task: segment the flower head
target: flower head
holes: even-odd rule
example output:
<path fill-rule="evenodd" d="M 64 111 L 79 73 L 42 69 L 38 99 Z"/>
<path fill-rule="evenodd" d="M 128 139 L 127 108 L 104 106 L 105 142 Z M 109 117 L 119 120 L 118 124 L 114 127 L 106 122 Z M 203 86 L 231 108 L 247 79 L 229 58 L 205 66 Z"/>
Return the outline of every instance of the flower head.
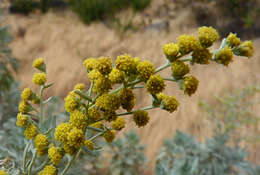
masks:
<path fill-rule="evenodd" d="M 54 136 L 56 140 L 62 142 L 62 143 L 66 143 L 67 141 L 67 136 L 68 134 L 72 129 L 73 128 L 70 123 L 62 123 L 56 127 L 55 131 Z"/>
<path fill-rule="evenodd" d="M 26 130 L 24 132 L 25 137 L 28 139 L 33 139 L 38 133 L 37 127 L 33 124 L 30 124 L 26 126 Z"/>
<path fill-rule="evenodd" d="M 98 70 L 94 69 L 95 70 L 91 70 L 88 74 L 88 78 L 89 78 L 91 82 L 96 82 L 94 81 L 100 78 L 100 77 L 105 78 Z"/>
<path fill-rule="evenodd" d="M 177 59 L 177 57 L 179 53 L 179 47 L 178 45 L 173 43 L 171 43 L 163 45 L 163 51 L 167 58 L 171 62 Z"/>
<path fill-rule="evenodd" d="M 117 119 L 112 122 L 112 124 L 111 124 L 113 129 L 116 130 L 120 130 L 124 128 L 126 123 L 124 118 L 120 117 L 117 118 Z"/>
<path fill-rule="evenodd" d="M 83 131 L 79 129 L 75 128 L 74 128 L 68 133 L 67 138 L 67 144 L 70 146 L 72 146 L 76 148 L 79 148 L 84 144 L 85 138 Z"/>
<path fill-rule="evenodd" d="M 155 72 L 155 68 L 153 64 L 150 62 L 146 60 L 143 60 L 145 61 L 139 63 L 137 66 L 138 77 L 142 80 L 146 81 L 147 80 L 149 79 L 151 75 Z"/>
<path fill-rule="evenodd" d="M 99 111 L 96 107 L 91 107 L 93 108 L 88 109 L 88 114 L 89 118 L 95 121 L 100 119 L 101 117 L 101 115 Z"/>
<path fill-rule="evenodd" d="M 211 59 L 213 54 L 211 53 L 210 52 L 207 48 L 202 48 L 195 50 L 192 54 L 192 62 L 194 62 L 198 64 L 209 64 L 209 60 Z"/>
<path fill-rule="evenodd" d="M 115 111 L 105 110 L 107 111 L 105 111 L 101 114 L 104 114 L 101 116 L 105 119 L 104 120 L 109 122 L 113 121 L 117 119 L 117 116 Z"/>
<path fill-rule="evenodd" d="M 112 84 L 110 80 L 107 78 L 102 76 L 98 78 L 95 82 L 93 87 L 93 91 L 98 94 L 100 94 L 107 93 L 111 88 L 112 90 Z"/>
<path fill-rule="evenodd" d="M 123 89 L 119 91 L 119 96 L 122 107 L 122 108 L 128 110 L 126 111 L 131 111 L 133 108 L 135 104 L 136 98 L 135 100 L 135 96 L 132 89 L 127 88 L 123 88 Z"/>
<path fill-rule="evenodd" d="M 240 37 L 239 39 L 236 34 L 230 33 L 227 38 L 226 41 L 229 45 L 229 46 L 234 47 L 236 47 L 240 45 L 241 43 Z"/>
<path fill-rule="evenodd" d="M 73 110 L 75 111 L 71 112 L 70 117 L 70 122 L 72 126 L 72 127 L 76 127 L 77 129 L 81 129 L 83 131 L 86 129 L 87 125 L 87 116 L 83 114 L 83 113 L 78 110 Z"/>
<path fill-rule="evenodd" d="M 178 44 L 180 53 L 183 55 L 187 54 L 201 47 L 199 41 L 192 35 L 182 35 L 178 37 Z"/>
<path fill-rule="evenodd" d="M 160 75 L 154 75 L 150 77 L 146 84 L 147 91 L 151 93 L 152 94 L 157 94 L 163 91 L 164 90 L 166 85 L 164 81 L 161 77 Z"/>
<path fill-rule="evenodd" d="M 31 111 L 31 107 L 29 103 L 25 101 L 21 101 L 19 104 L 19 112 L 22 113 L 26 113 Z"/>
<path fill-rule="evenodd" d="M 177 110 L 177 109 L 179 105 L 179 104 L 175 97 L 171 96 L 167 96 L 163 99 L 162 104 L 164 110 L 165 108 L 165 110 L 170 112 L 171 113 Z"/>
<path fill-rule="evenodd" d="M 33 93 L 31 89 L 29 88 L 25 88 L 22 93 L 21 95 L 21 99 L 25 101 L 31 100 L 32 98 Z"/>
<path fill-rule="evenodd" d="M 184 91 L 184 93 L 189 95 L 190 96 L 196 92 L 199 82 L 194 76 L 188 76 L 186 77 L 185 77 L 182 83 L 182 88 Z"/>
<path fill-rule="evenodd" d="M 120 106 L 120 98 L 115 94 L 102 94 L 104 95 L 99 96 L 96 101 L 96 106 L 100 109 L 102 110 L 113 111 L 117 110 Z"/>
<path fill-rule="evenodd" d="M 44 73 L 35 73 L 33 76 L 32 82 L 37 85 L 44 85 L 46 83 L 47 79 L 46 74 Z"/>
<path fill-rule="evenodd" d="M 89 72 L 94 69 L 96 64 L 97 64 L 97 62 L 96 58 L 90 58 L 86 59 L 83 63 L 83 64 L 86 68 L 88 72 Z"/>
<path fill-rule="evenodd" d="M 199 32 L 198 36 L 199 34 L 199 40 L 202 46 L 206 48 L 212 46 L 213 43 L 219 39 L 219 35 L 217 31 L 212 27 L 208 27 L 205 26 L 201 27 L 200 27 L 198 31 Z"/>
<path fill-rule="evenodd" d="M 77 149 L 73 146 L 71 146 L 66 143 L 63 145 L 63 148 L 65 152 L 66 153 L 70 155 L 73 155 L 76 151 Z"/>
<path fill-rule="evenodd" d="M 101 74 L 106 75 L 110 73 L 112 69 L 112 63 L 111 58 L 107 57 L 102 57 L 98 58 L 95 65 L 95 69 L 97 69 Z"/>
<path fill-rule="evenodd" d="M 135 123 L 138 127 L 142 127 L 146 125 L 149 121 L 150 119 L 147 111 L 141 110 L 137 110 L 139 111 L 134 112 L 133 117 L 133 119 Z"/>
<path fill-rule="evenodd" d="M 42 58 L 38 58 L 33 61 L 33 65 L 32 66 L 37 69 L 41 71 L 45 72 L 46 68 L 44 61 L 44 59 Z"/>
<path fill-rule="evenodd" d="M 137 67 L 136 61 L 138 60 L 133 59 L 130 55 L 126 54 L 118 56 L 117 57 L 117 58 L 115 62 L 115 64 L 116 68 L 120 70 L 125 72 L 128 75 L 132 73 L 135 73 L 136 71 L 136 65 Z"/>
<path fill-rule="evenodd" d="M 87 140 L 87 138 L 84 143 L 84 144 L 89 150 L 93 151 L 94 149 L 94 144 L 91 140 Z"/>
<path fill-rule="evenodd" d="M 22 128 L 23 127 L 25 127 L 28 123 L 28 117 L 27 117 L 21 113 L 18 113 L 17 118 L 16 125 Z"/>
<path fill-rule="evenodd" d="M 71 112 L 75 110 L 78 106 L 79 105 L 76 99 L 77 94 L 76 93 L 72 91 L 72 92 L 69 93 L 65 99 L 65 109 L 67 112 Z"/>
<path fill-rule="evenodd" d="M 78 90 L 83 91 L 85 89 L 85 85 L 83 83 L 79 83 L 74 86 L 74 90 Z"/>
<path fill-rule="evenodd" d="M 246 41 L 242 43 L 235 51 L 236 54 L 240 56 L 252 57 L 254 53 L 254 49 L 252 41 Z"/>
<path fill-rule="evenodd" d="M 35 138 L 34 143 L 35 141 L 35 147 L 38 149 L 46 149 L 47 145 L 48 147 L 49 142 L 47 136 L 43 134 L 38 134 Z"/>
<path fill-rule="evenodd" d="M 109 80 L 110 80 L 112 84 L 121 83 L 123 82 L 125 77 L 125 73 L 122 71 L 118 69 L 114 68 L 113 68 L 109 75 Z"/>
<path fill-rule="evenodd" d="M 103 135 L 105 139 L 108 143 L 111 143 L 115 138 L 115 131 L 113 130 L 107 130 Z"/>
<path fill-rule="evenodd" d="M 233 59 L 233 53 L 231 49 L 227 46 L 226 47 L 222 49 L 217 53 L 215 57 L 215 61 L 220 64 L 222 64 L 226 66 L 228 66 L 231 61 L 232 63 Z"/>
<path fill-rule="evenodd" d="M 177 61 L 172 62 L 171 67 L 172 71 L 172 75 L 175 79 L 179 79 L 183 77 L 185 75 L 189 73 L 190 69 L 188 65 L 183 62 L 179 60 L 175 60 Z"/>
<path fill-rule="evenodd" d="M 58 171 L 55 166 L 51 165 L 46 165 L 42 171 L 37 174 L 40 175 L 57 175 L 58 173 Z"/>
<path fill-rule="evenodd" d="M 60 148 L 58 147 L 56 147 L 52 145 L 48 150 L 48 156 L 49 158 L 53 164 L 58 165 L 62 158 L 63 158 L 63 154 Z"/>

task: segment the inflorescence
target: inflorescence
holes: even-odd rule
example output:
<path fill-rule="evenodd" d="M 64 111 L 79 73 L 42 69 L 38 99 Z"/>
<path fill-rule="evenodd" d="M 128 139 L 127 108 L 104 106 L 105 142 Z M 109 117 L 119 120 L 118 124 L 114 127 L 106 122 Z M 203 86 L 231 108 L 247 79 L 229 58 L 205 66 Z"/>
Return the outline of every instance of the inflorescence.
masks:
<path fill-rule="evenodd" d="M 84 149 L 91 151 L 97 149 L 94 140 L 99 137 L 103 137 L 108 143 L 114 140 L 116 131 L 122 130 L 126 126 L 125 115 L 132 115 L 132 121 L 139 127 L 143 127 L 149 123 L 150 119 L 148 110 L 155 108 L 160 108 L 171 113 L 178 109 L 179 103 L 177 99 L 173 96 L 169 96 L 163 93 L 166 86 L 166 81 L 170 81 L 178 83 L 180 88 L 186 95 L 191 96 L 196 92 L 199 82 L 197 78 L 191 74 L 190 66 L 194 64 L 208 64 L 212 61 L 227 66 L 233 61 L 234 55 L 252 57 L 254 49 L 251 41 L 242 42 L 236 35 L 231 33 L 227 38 L 223 39 L 220 48 L 212 52 L 208 48 L 219 39 L 219 35 L 215 29 L 211 27 L 201 27 L 198 31 L 198 37 L 191 35 L 183 35 L 179 37 L 177 43 L 168 43 L 163 46 L 163 51 L 167 59 L 166 64 L 157 68 L 150 61 L 131 56 L 127 54 L 121 55 L 117 57 L 114 63 L 110 57 L 90 58 L 86 59 L 83 63 L 88 73 L 88 77 L 91 83 L 90 87 L 87 90 L 84 84 L 77 84 L 65 99 L 65 110 L 71 115 L 67 122 L 60 123 L 56 126 L 49 127 L 55 132 L 44 131 L 43 124 L 45 119 L 43 115 L 44 104 L 49 100 L 44 101 L 42 94 L 45 89 L 51 87 L 53 84 L 47 84 L 47 79 L 46 66 L 43 58 L 36 59 L 33 63 L 33 67 L 41 72 L 35 73 L 32 79 L 33 83 L 40 86 L 40 93 L 33 92 L 30 88 L 25 88 L 21 95 L 21 100 L 17 117 L 17 127 L 25 128 L 24 134 L 27 139 L 33 139 L 36 152 L 39 157 L 48 156 L 49 160 L 43 168 L 37 173 L 40 175 L 55 175 L 59 172 L 57 167 L 66 154 L 74 156 L 79 153 L 79 150 Z M 147 93 L 151 95 L 153 99 L 150 107 L 135 109 L 136 96 L 133 89 L 146 88 Z M 162 77 L 159 72 L 171 66 L 171 75 L 168 77 Z M 74 158 L 72 157 L 68 163 L 69 166 Z M 61 175 L 66 173 L 67 169 L 66 167 Z M 26 166 L 24 171 L 28 170 Z"/>

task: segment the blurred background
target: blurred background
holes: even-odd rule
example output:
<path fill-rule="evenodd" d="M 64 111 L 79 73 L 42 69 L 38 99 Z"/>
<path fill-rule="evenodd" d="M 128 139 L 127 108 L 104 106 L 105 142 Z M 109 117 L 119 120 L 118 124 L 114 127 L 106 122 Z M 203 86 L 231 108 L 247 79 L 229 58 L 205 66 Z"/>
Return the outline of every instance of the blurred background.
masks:
<path fill-rule="evenodd" d="M 165 94 L 176 96 L 181 104 L 177 112 L 170 114 L 166 111 L 156 110 L 150 111 L 151 121 L 146 127 L 139 129 L 133 123 L 130 117 L 128 117 L 128 127 L 121 131 L 120 135 L 127 132 L 133 127 L 140 136 L 140 143 L 147 145 L 144 154 L 148 160 L 144 169 L 144 174 L 153 174 L 153 169 L 156 161 L 156 157 L 164 140 L 172 136 L 177 129 L 190 134 L 203 142 L 214 134 L 214 129 L 217 122 L 230 125 L 223 127 L 232 127 L 231 138 L 245 134 L 245 139 L 239 143 L 240 147 L 245 147 L 250 154 L 246 159 L 254 163 L 260 163 L 260 130 L 258 122 L 260 114 L 259 98 L 260 72 L 260 16 L 260 0 L 254 0 L 0 0 L 1 16 L 1 26 L 6 28 L 10 36 L 4 40 L 10 51 L 7 61 L 0 57 L 2 66 L 0 75 L 2 92 L 1 100 L 10 100 L 12 94 L 17 94 L 19 89 L 30 87 L 36 88 L 31 81 L 33 73 L 32 64 L 33 58 L 44 57 L 47 65 L 48 81 L 56 83 L 48 92 L 48 96 L 52 95 L 63 99 L 76 83 L 84 83 L 89 87 L 89 81 L 82 61 L 89 57 L 109 56 L 114 59 L 118 55 L 126 53 L 146 59 L 159 66 L 166 62 L 162 50 L 162 45 L 171 42 L 176 42 L 176 38 L 182 34 L 196 34 L 198 26 L 214 26 L 219 32 L 222 38 L 226 36 L 231 32 L 236 33 L 242 40 L 252 40 L 255 48 L 255 55 L 249 59 L 235 57 L 233 62 L 227 67 L 214 63 L 207 65 L 194 65 L 191 71 L 200 81 L 197 93 L 191 97 L 185 96 L 178 87 L 172 84 L 166 88 Z M 145 106 L 150 104 L 151 97 L 145 95 L 144 91 L 136 90 L 137 106 Z M 7 108 L 2 101 L 0 111 L 2 117 L 0 121 L 4 124 L 3 109 Z M 220 115 L 231 116 L 232 120 L 225 121 Z M 8 102 L 13 105 L 17 103 L 19 96 Z M 12 113 L 16 112 L 12 105 Z M 164 70 L 163 74 L 170 74 Z M 10 82 L 16 82 L 15 86 Z M 245 115 L 248 120 L 244 121 Z M 215 47 L 219 47 L 219 42 Z M 14 120 L 16 116 L 12 114 Z M 4 82 L 7 87 L 3 86 Z"/>

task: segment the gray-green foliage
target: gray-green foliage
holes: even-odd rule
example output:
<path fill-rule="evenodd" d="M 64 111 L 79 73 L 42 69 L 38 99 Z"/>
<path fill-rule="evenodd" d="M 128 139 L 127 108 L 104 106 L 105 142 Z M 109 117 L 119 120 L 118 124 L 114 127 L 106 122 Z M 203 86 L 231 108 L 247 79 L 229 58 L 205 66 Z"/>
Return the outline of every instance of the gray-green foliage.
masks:
<path fill-rule="evenodd" d="M 247 155 L 246 151 L 238 147 L 232 147 L 226 146 L 229 138 L 227 135 L 223 135 L 215 136 L 209 139 L 204 143 L 201 143 L 197 141 L 188 134 L 177 131 L 176 135 L 172 139 L 166 140 L 163 147 L 158 155 L 155 170 L 155 175 L 258 175 L 259 170 L 255 169 L 252 164 L 245 159 Z"/>
<path fill-rule="evenodd" d="M 119 138 L 115 141 L 113 143 L 109 144 L 110 149 L 109 150 L 112 154 L 112 158 L 110 162 L 109 169 L 109 173 L 112 175 L 134 175 L 138 174 L 139 175 L 143 174 L 143 172 L 145 165 L 147 161 L 146 157 L 144 155 L 144 151 L 145 147 L 144 145 L 140 143 L 140 139 L 139 135 L 132 130 L 128 133 L 125 133 L 123 139 Z"/>
<path fill-rule="evenodd" d="M 257 142 L 255 141 L 260 141 L 260 137 L 257 133 L 257 130 L 260 119 L 260 116 L 257 114 L 255 109 L 259 108 L 260 100 L 260 85 L 253 85 L 248 87 L 241 90 L 237 90 L 221 97 L 217 97 L 217 103 L 212 104 L 205 102 L 200 102 L 199 104 L 208 114 L 208 118 L 211 122 L 213 124 L 213 128 L 216 134 L 227 134 L 231 136 L 234 143 L 238 144 L 241 140 L 252 141 Z M 242 133 L 241 130 L 244 130 L 248 131 Z"/>

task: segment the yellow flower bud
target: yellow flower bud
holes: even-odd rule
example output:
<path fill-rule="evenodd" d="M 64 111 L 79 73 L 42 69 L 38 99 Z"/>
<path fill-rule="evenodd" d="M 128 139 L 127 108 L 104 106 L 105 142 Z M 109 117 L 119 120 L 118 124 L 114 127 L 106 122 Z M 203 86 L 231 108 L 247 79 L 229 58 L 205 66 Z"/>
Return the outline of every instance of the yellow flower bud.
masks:
<path fill-rule="evenodd" d="M 127 110 L 128 112 L 132 110 L 135 104 L 136 98 L 135 100 L 135 96 L 132 89 L 125 88 L 119 91 L 119 96 L 122 107 L 122 108 Z"/>
<path fill-rule="evenodd" d="M 94 149 L 94 143 L 90 140 L 85 140 L 84 144 L 89 150 L 93 151 Z"/>
<path fill-rule="evenodd" d="M 188 54 L 193 51 L 201 47 L 199 41 L 192 35 L 182 35 L 178 37 L 178 42 L 179 50 L 182 55 Z"/>
<path fill-rule="evenodd" d="M 76 148 L 79 148 L 84 144 L 85 138 L 83 131 L 79 129 L 75 128 L 74 128 L 68 133 L 67 138 L 67 144 L 70 146 L 72 146 Z"/>
<path fill-rule="evenodd" d="M 21 94 L 21 99 L 25 101 L 31 100 L 32 98 L 33 93 L 30 88 L 25 88 Z"/>
<path fill-rule="evenodd" d="M 175 97 L 171 96 L 168 96 L 164 98 L 162 102 L 163 108 L 164 109 L 170 112 L 171 113 L 177 110 L 177 109 L 179 105 L 179 104 Z"/>
<path fill-rule="evenodd" d="M 120 106 L 120 98 L 115 94 L 102 94 L 104 95 L 99 96 L 96 101 L 96 106 L 100 109 L 102 110 L 113 111 L 117 110 Z"/>
<path fill-rule="evenodd" d="M 33 124 L 30 124 L 26 126 L 26 130 L 24 132 L 25 137 L 28 139 L 33 139 L 38 133 L 37 127 Z"/>
<path fill-rule="evenodd" d="M 108 130 L 104 133 L 103 137 L 104 135 L 105 140 L 109 143 L 111 143 L 115 138 L 115 131 L 113 130 Z"/>
<path fill-rule="evenodd" d="M 198 36 L 199 34 L 199 40 L 202 46 L 206 48 L 212 46 L 213 43 L 219 39 L 219 35 L 217 31 L 212 27 L 208 27 L 205 26 L 201 27 L 200 27 L 198 31 L 199 32 Z"/>
<path fill-rule="evenodd" d="M 192 54 L 192 62 L 199 64 L 209 64 L 209 60 L 211 60 L 213 54 L 211 53 L 210 52 L 207 48 L 202 48 L 195 50 Z"/>
<path fill-rule="evenodd" d="M 171 67 L 172 71 L 172 75 L 175 79 L 179 79 L 183 77 L 185 75 L 189 73 L 190 69 L 188 65 L 183 62 L 179 60 L 172 62 Z"/>
<path fill-rule="evenodd" d="M 146 61 L 140 62 L 137 66 L 138 76 L 141 80 L 145 81 L 149 79 L 152 74 L 154 74 L 155 70 L 155 69 L 154 65 L 150 62 L 145 60 Z"/>
<path fill-rule="evenodd" d="M 232 63 L 233 59 L 233 53 L 231 49 L 227 46 L 226 47 L 222 49 L 218 52 L 217 53 L 215 57 L 215 61 L 220 64 L 222 64 L 226 66 L 228 66 L 231 61 Z"/>
<path fill-rule="evenodd" d="M 120 117 L 119 117 L 114 121 L 113 121 L 111 125 L 114 130 L 120 130 L 124 128 L 126 123 L 124 118 Z"/>
<path fill-rule="evenodd" d="M 56 165 L 58 165 L 62 158 L 63 158 L 63 154 L 60 148 L 53 146 L 51 146 L 48 150 L 48 156 L 52 163 Z"/>
<path fill-rule="evenodd" d="M 146 84 L 146 87 L 147 91 L 151 93 L 152 94 L 157 94 L 163 91 L 164 90 L 166 85 L 164 81 L 161 77 L 160 75 L 154 75 L 150 77 Z"/>
<path fill-rule="evenodd" d="M 189 77 L 185 77 L 182 83 L 182 88 L 184 91 L 184 93 L 189 95 L 190 96 L 196 92 L 199 82 L 194 76 L 187 76 Z"/>
<path fill-rule="evenodd" d="M 86 68 L 88 72 L 89 72 L 94 69 L 96 64 L 97 64 L 97 62 L 96 58 L 90 58 L 86 59 L 83 63 L 83 64 Z"/>
<path fill-rule="evenodd" d="M 56 140 L 62 142 L 62 143 L 66 143 L 67 141 L 67 136 L 68 134 L 72 129 L 73 128 L 70 123 L 62 123 L 56 127 L 55 131 L 54 136 Z"/>
<path fill-rule="evenodd" d="M 107 57 L 101 57 L 99 58 L 98 58 L 96 63 L 95 65 L 95 69 L 97 69 L 101 74 L 106 75 L 110 73 L 112 69 L 112 63 L 111 58 Z"/>
<path fill-rule="evenodd" d="M 32 81 L 34 84 L 39 85 L 44 85 L 46 83 L 47 79 L 46 74 L 44 73 L 38 73 L 34 74 Z"/>
<path fill-rule="evenodd" d="M 232 47 L 236 47 L 240 45 L 241 43 L 240 37 L 239 39 L 236 34 L 230 33 L 227 38 L 226 42 Z"/>
<path fill-rule="evenodd" d="M 78 110 L 74 110 L 74 111 L 70 113 L 70 122 L 72 126 L 73 127 L 74 127 L 83 131 L 85 131 L 85 130 L 87 126 L 87 116 L 83 114 L 83 113 Z"/>
<path fill-rule="evenodd" d="M 46 71 L 46 67 L 44 61 L 44 59 L 42 58 L 38 58 L 33 61 L 33 65 L 32 66 L 37 69 L 44 72 Z"/>
<path fill-rule="evenodd" d="M 173 43 L 171 43 L 163 45 L 163 51 L 169 61 L 171 62 L 176 60 L 179 53 L 179 47 L 178 45 Z"/>
<path fill-rule="evenodd" d="M 112 84 L 121 83 L 123 83 L 125 77 L 125 73 L 122 71 L 118 69 L 114 68 L 113 68 L 109 75 L 109 80 L 110 80 Z"/>
<path fill-rule="evenodd" d="M 24 115 L 22 113 L 18 113 L 17 118 L 17 120 L 16 125 L 22 128 L 23 127 L 25 127 L 28 123 L 28 118 Z"/>
<path fill-rule="evenodd" d="M 51 165 L 46 165 L 43 170 L 38 173 L 38 175 L 58 175 L 58 171 L 55 166 Z"/>
<path fill-rule="evenodd" d="M 138 127 L 142 127 L 144 126 L 149 122 L 150 118 L 147 111 L 141 110 L 137 110 L 139 111 L 134 112 L 133 117 L 133 119 L 135 123 Z"/>

